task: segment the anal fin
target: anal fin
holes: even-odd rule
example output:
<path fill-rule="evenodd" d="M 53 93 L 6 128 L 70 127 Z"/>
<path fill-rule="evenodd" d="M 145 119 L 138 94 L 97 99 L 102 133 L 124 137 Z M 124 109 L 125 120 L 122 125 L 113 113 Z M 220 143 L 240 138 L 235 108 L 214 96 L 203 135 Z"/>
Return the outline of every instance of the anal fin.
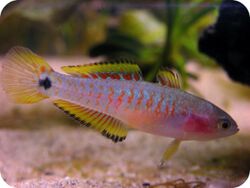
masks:
<path fill-rule="evenodd" d="M 101 133 L 108 138 L 115 142 L 119 142 L 124 141 L 126 137 L 128 132 L 126 126 L 119 120 L 113 117 L 103 113 L 87 108 L 86 107 L 63 100 L 57 100 L 53 102 L 56 106 L 75 119 L 86 126 L 94 129 Z"/>

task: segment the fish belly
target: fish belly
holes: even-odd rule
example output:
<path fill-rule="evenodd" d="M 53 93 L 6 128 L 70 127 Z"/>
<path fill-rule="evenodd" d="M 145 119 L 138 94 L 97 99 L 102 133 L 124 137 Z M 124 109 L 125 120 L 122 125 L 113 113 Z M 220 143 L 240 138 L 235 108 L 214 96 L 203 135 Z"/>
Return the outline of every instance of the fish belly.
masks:
<path fill-rule="evenodd" d="M 121 117 L 120 117 L 128 126 L 141 131 L 161 136 L 174 137 L 172 138 L 182 137 L 181 125 L 179 120 L 175 118 L 169 117 L 167 117 L 163 115 L 155 115 L 154 113 L 145 111 L 132 111 L 128 110 L 123 112 Z"/>

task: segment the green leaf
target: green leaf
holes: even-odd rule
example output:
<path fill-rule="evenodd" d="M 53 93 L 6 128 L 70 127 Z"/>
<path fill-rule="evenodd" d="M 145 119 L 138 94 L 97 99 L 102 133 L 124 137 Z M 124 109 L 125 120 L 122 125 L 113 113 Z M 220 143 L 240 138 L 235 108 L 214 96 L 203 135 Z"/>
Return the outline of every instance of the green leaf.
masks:
<path fill-rule="evenodd" d="M 125 56 L 126 57 L 137 59 L 140 57 L 141 52 L 144 47 L 138 40 L 134 38 L 127 35 L 122 34 L 115 30 L 110 32 L 107 38 L 104 42 L 94 46 L 94 47 L 90 49 L 90 56 L 94 57 L 99 56 L 106 56 L 110 58 L 120 58 Z"/>
<path fill-rule="evenodd" d="M 213 11 L 214 11 L 214 7 L 207 7 L 203 9 L 202 9 L 199 11 L 193 14 L 189 20 L 188 20 L 184 23 L 183 23 L 182 27 L 182 31 L 185 32 L 191 27 L 195 24 L 201 19 L 205 16 L 209 14 Z"/>

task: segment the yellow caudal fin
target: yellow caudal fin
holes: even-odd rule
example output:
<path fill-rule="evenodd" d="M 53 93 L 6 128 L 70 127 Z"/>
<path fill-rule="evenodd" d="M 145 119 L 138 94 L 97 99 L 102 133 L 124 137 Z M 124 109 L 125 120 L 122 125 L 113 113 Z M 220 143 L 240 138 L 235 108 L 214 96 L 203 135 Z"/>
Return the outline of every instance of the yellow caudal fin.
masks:
<path fill-rule="evenodd" d="M 34 103 L 49 97 L 42 92 L 42 89 L 47 89 L 51 84 L 49 78 L 45 76 L 48 75 L 52 70 L 50 67 L 43 59 L 32 52 L 29 49 L 21 47 L 14 47 L 6 55 L 2 66 L 1 81 L 3 88 L 7 94 L 14 102 L 19 103 Z"/>

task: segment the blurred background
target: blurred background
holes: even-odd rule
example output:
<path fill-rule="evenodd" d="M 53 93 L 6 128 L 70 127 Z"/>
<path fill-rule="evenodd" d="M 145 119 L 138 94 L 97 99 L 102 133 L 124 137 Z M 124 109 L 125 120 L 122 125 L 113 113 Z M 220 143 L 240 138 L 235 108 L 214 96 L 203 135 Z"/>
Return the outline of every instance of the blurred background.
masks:
<path fill-rule="evenodd" d="M 168 182 L 173 185 L 182 184 L 189 188 L 198 184 L 201 187 L 233 187 L 242 183 L 246 178 L 250 169 L 250 150 L 249 146 L 250 132 L 250 76 L 248 52 L 249 36 L 249 13 L 247 19 L 244 7 L 238 4 L 226 4 L 233 2 L 226 0 L 217 0 L 212 2 L 207 0 L 153 0 L 139 1 L 125 0 L 120 2 L 105 0 L 56 0 L 50 1 L 20 0 L 11 3 L 5 7 L 0 18 L 0 63 L 4 60 L 3 56 L 13 46 L 24 46 L 44 57 L 55 70 L 60 71 L 60 67 L 64 65 L 72 65 L 96 62 L 105 59 L 132 59 L 141 67 L 145 80 L 155 83 L 155 76 L 158 70 L 163 67 L 169 67 L 177 69 L 181 74 L 185 90 L 208 100 L 214 103 L 229 113 L 239 125 L 240 132 L 232 137 L 206 142 L 185 142 L 166 169 L 158 169 L 157 165 L 165 148 L 171 139 L 159 137 L 131 130 L 128 137 L 124 143 L 114 144 L 97 133 L 81 126 L 70 119 L 54 107 L 50 101 L 40 103 L 32 105 L 17 105 L 8 100 L 5 94 L 0 87 L 0 161 L 0 171 L 7 182 L 18 187 L 34 186 L 38 187 L 44 185 L 58 187 L 62 185 L 84 187 L 135 187 L 156 186 L 161 183 L 166 187 Z M 175 182 L 178 178 L 184 180 Z"/>

